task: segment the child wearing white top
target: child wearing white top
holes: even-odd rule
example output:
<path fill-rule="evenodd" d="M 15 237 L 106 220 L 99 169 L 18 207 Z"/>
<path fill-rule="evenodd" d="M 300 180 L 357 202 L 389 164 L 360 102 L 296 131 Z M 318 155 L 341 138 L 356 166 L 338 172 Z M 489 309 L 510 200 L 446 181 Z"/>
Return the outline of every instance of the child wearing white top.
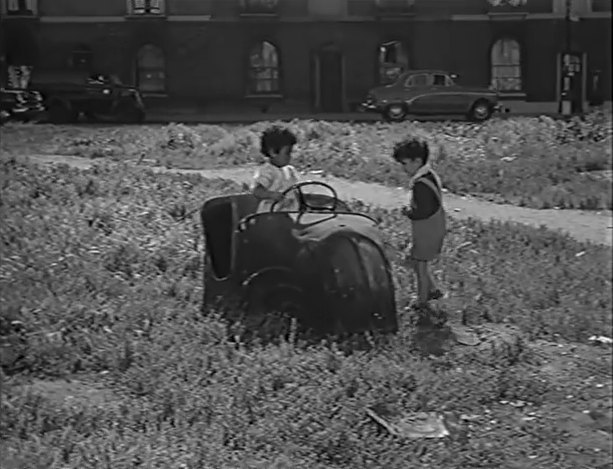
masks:
<path fill-rule="evenodd" d="M 288 194 L 283 198 L 282 193 L 298 182 L 298 172 L 290 163 L 292 150 L 297 141 L 296 137 L 291 131 L 275 126 L 264 131 L 261 137 L 261 153 L 269 160 L 256 171 L 251 187 L 252 193 L 260 201 L 257 212 L 268 212 L 276 201 L 277 203 L 275 207 L 275 211 L 290 211 L 298 209 L 298 203 L 295 194 Z"/>

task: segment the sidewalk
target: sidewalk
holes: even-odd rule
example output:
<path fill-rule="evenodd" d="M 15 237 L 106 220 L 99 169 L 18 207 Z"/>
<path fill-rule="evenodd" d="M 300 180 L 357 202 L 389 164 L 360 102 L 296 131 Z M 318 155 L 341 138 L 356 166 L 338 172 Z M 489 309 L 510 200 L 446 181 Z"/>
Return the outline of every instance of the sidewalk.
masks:
<path fill-rule="evenodd" d="M 153 124 L 167 124 L 171 122 L 177 122 L 189 124 L 248 124 L 260 121 L 289 121 L 294 119 L 309 120 L 324 120 L 329 121 L 371 123 L 384 121 L 379 114 L 356 112 L 330 113 L 318 113 L 297 109 L 293 111 L 289 109 L 281 109 L 262 112 L 255 107 L 242 108 L 238 107 L 203 106 L 187 105 L 182 106 L 157 103 L 146 106 L 147 114 L 145 122 Z M 494 114 L 498 118 L 510 118 L 520 116 L 534 117 L 545 115 L 555 118 L 560 117 L 557 102 L 547 102 L 502 101 L 502 106 L 508 108 L 509 112 Z M 434 121 L 466 121 L 463 115 L 438 115 L 436 116 L 409 116 L 407 120 Z M 609 102 L 602 109 L 612 109 Z"/>
<path fill-rule="evenodd" d="M 446 193 L 445 198 L 449 216 L 460 219 L 469 219 L 474 218 L 485 221 L 497 220 L 503 222 L 513 222 L 538 227 L 544 226 L 551 230 L 564 232 L 576 239 L 609 247 L 613 244 L 611 211 L 556 210 L 552 209 L 535 209 L 504 204 L 499 204 L 475 198 Z M 346 180 L 338 177 L 309 174 L 307 178 L 329 183 L 336 189 L 341 199 L 347 200 L 358 199 L 370 205 L 388 209 L 399 208 L 403 204 L 404 189 L 385 186 L 380 184 Z M 147 169 L 160 173 L 185 174 L 197 174 L 203 177 L 212 179 L 219 178 L 226 179 L 239 183 L 249 183 L 253 174 L 253 167 L 236 167 L 206 170 L 171 168 L 146 166 Z M 22 161 L 41 164 L 63 164 L 82 169 L 90 168 L 99 161 L 77 156 L 32 154 L 16 157 Z"/>
<path fill-rule="evenodd" d="M 153 109 L 147 110 L 145 123 L 163 124 L 167 124 L 171 122 L 177 122 L 189 124 L 249 124 L 261 121 L 289 121 L 293 119 L 310 120 L 321 120 L 345 122 L 376 122 L 382 119 L 377 115 L 361 113 L 340 113 L 336 114 L 316 113 L 298 113 L 294 114 L 288 113 L 264 113 L 255 111 L 251 112 L 208 112 L 196 109 L 176 108 L 174 109 Z"/>
<path fill-rule="evenodd" d="M 379 114 L 350 112 L 342 113 L 278 113 L 246 112 L 219 112 L 209 113 L 195 109 L 182 109 L 153 109 L 147 110 L 146 123 L 157 124 L 167 124 L 171 122 L 177 122 L 189 124 L 248 124 L 260 121 L 290 121 L 294 119 L 307 120 L 319 120 L 345 122 L 356 122 L 365 123 L 384 122 Z M 408 120 L 433 121 L 449 120 L 454 121 L 464 121 L 465 117 L 456 115 L 450 116 L 423 116 L 415 117 L 409 116 Z M 556 118 L 557 114 L 553 113 L 532 112 L 519 114 L 515 113 L 497 114 L 496 117 L 505 118 L 516 117 L 520 115 L 529 116 L 549 115 Z"/>

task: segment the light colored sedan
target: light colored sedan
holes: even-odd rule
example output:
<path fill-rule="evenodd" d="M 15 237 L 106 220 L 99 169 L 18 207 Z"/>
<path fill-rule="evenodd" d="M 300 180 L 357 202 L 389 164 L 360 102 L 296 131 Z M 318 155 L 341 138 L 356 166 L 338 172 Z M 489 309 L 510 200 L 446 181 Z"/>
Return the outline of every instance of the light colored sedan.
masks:
<path fill-rule="evenodd" d="M 483 121 L 488 119 L 496 112 L 500 110 L 497 91 L 486 88 L 461 86 L 455 82 L 456 76 L 445 71 L 437 70 L 411 70 L 403 73 L 391 84 L 374 88 L 369 91 L 365 101 L 360 106 L 360 111 L 380 113 L 385 120 L 398 122 L 403 120 L 409 115 L 462 115 L 474 121 Z"/>

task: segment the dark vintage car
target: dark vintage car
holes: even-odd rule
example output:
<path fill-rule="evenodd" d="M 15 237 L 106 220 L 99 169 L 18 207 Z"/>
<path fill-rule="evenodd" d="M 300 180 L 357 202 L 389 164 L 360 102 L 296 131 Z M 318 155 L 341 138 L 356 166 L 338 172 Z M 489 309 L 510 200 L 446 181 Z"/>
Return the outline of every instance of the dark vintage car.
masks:
<path fill-rule="evenodd" d="M 295 211 L 277 211 L 275 203 L 269 211 L 257 213 L 257 201 L 251 193 L 244 193 L 216 197 L 206 201 L 201 210 L 201 219 L 204 230 L 206 247 L 204 277 L 205 288 L 203 310 L 224 309 L 220 305 L 233 305 L 241 314 L 233 319 L 256 328 L 272 318 L 281 331 L 286 330 L 286 321 L 295 318 L 301 329 L 327 334 L 349 334 L 371 331 L 390 333 L 398 331 L 395 296 L 391 271 L 375 221 L 364 214 L 352 212 L 331 187 L 321 182 L 306 181 L 297 184 L 284 194 L 296 193 L 301 206 Z"/>
<path fill-rule="evenodd" d="M 32 75 L 30 83 L 30 89 L 40 92 L 44 98 L 50 121 L 54 123 L 64 123 L 77 122 L 81 116 L 91 121 L 100 120 L 136 123 L 142 122 L 145 116 L 144 104 L 138 89 L 121 83 L 117 77 L 112 75 L 96 74 L 74 70 L 57 72 L 43 70 Z"/>
<path fill-rule="evenodd" d="M 361 111 L 380 113 L 387 121 L 402 121 L 409 115 L 461 115 L 475 121 L 484 121 L 491 117 L 493 113 L 500 110 L 497 92 L 488 88 L 470 87 L 461 86 L 455 82 L 456 76 L 447 72 L 439 70 L 411 70 L 403 73 L 391 84 L 374 88 L 369 91 L 365 101 L 360 106 Z"/>
<path fill-rule="evenodd" d="M 3 123 L 9 121 L 27 122 L 40 120 L 45 115 L 45 109 L 43 103 L 43 99 L 40 93 L 19 89 L 12 89 L 0 87 L 0 122 Z"/>

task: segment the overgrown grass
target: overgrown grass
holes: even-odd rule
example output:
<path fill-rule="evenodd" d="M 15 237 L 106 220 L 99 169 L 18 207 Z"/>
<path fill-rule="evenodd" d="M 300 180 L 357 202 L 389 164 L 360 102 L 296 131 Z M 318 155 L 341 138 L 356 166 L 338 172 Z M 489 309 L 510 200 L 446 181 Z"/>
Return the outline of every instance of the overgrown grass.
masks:
<path fill-rule="evenodd" d="M 597 390 L 585 380 L 589 376 L 610 379 L 610 365 L 594 359 L 563 378 L 563 386 L 542 372 L 538 349 L 529 345 L 516 362 L 476 362 L 454 352 L 442 358 L 419 358 L 411 352 L 409 331 L 404 324 L 398 335 L 370 350 L 343 356 L 332 346 L 304 346 L 292 343 L 247 348 L 228 341 L 226 326 L 214 313 L 201 314 L 203 249 L 198 220 L 181 218 L 211 195 L 238 190 L 231 182 L 173 175 L 158 175 L 128 166 L 100 166 L 84 172 L 62 167 L 39 168 L 3 161 L 1 169 L 2 262 L 0 268 L 2 341 L 12 341 L 17 356 L 5 369 L 0 430 L 4 455 L 22 463 L 18 467 L 303 468 L 506 467 L 535 453 L 545 458 L 539 467 L 577 467 L 570 459 L 546 460 L 570 439 L 546 413 L 553 405 L 581 409 L 581 402 L 566 403 L 566 394 L 589 400 Z M 583 341 L 591 334 L 607 334 L 611 329 L 611 249 L 579 243 L 558 234 L 510 224 L 486 224 L 476 221 L 453 222 L 438 274 L 451 297 L 446 306 L 452 311 L 466 310 L 469 321 L 508 321 L 519 325 L 528 339 Z M 434 410 L 480 416 L 469 435 L 434 442 L 395 440 L 380 432 L 364 418 L 364 406 L 399 406 L 408 410 Z M 409 303 L 413 286 L 406 264 L 407 221 L 396 211 L 375 210 L 353 204 L 380 219 L 397 283 L 399 312 Z M 57 401 L 42 391 L 26 393 L 17 385 L 32 372 L 40 376 L 92 375 L 109 390 L 103 399 Z M 505 399 L 531 402 L 543 417 L 517 426 L 517 416 L 498 402 Z"/>
<path fill-rule="evenodd" d="M 484 124 L 456 123 L 351 124 L 296 120 L 288 124 L 300 138 L 294 161 L 299 170 L 320 169 L 336 176 L 397 186 L 406 184 L 406 178 L 391 159 L 390 154 L 394 143 L 412 133 L 429 134 L 437 160 L 436 164 L 447 188 L 453 192 L 474 194 L 513 204 L 537 208 L 570 208 L 596 210 L 612 208 L 611 179 L 603 171 L 611 171 L 611 114 L 599 113 L 565 122 L 544 117 L 492 120 Z M 261 122 L 247 126 L 181 125 L 90 128 L 82 127 L 32 126 L 8 126 L 3 129 L 2 149 L 6 152 L 32 152 L 66 154 L 117 160 L 144 159 L 166 166 L 205 169 L 261 162 L 258 139 L 261 132 L 271 122 Z"/>

